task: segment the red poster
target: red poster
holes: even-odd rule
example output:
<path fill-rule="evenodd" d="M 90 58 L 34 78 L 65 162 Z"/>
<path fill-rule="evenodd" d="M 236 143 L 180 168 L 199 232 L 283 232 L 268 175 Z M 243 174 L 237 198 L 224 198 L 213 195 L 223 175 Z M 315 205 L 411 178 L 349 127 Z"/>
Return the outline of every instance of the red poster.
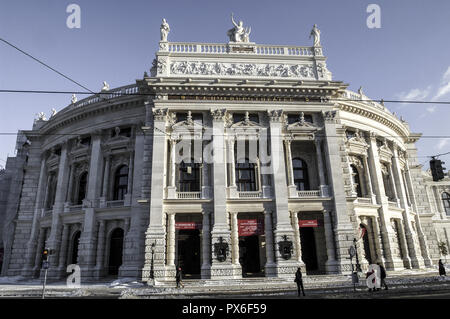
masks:
<path fill-rule="evenodd" d="M 318 227 L 318 221 L 316 220 L 299 220 L 299 227 Z"/>
<path fill-rule="evenodd" d="M 263 235 L 264 233 L 264 220 L 262 219 L 238 219 L 238 232 L 239 236 Z"/>
<path fill-rule="evenodd" d="M 176 222 L 175 225 L 175 229 L 182 230 L 186 230 L 201 229 L 202 224 L 201 223 L 191 222 Z"/>

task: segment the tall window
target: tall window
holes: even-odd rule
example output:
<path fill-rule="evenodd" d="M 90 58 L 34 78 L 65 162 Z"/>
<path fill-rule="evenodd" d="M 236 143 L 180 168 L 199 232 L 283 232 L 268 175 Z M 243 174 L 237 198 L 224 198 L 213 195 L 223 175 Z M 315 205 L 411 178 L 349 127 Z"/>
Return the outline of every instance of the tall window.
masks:
<path fill-rule="evenodd" d="M 450 216 L 450 195 L 446 192 L 445 191 L 442 195 L 443 205 L 447 216 Z"/>
<path fill-rule="evenodd" d="M 113 200 L 123 200 L 126 193 L 127 193 L 128 183 L 128 166 L 124 165 L 122 165 L 116 170 L 114 182 L 114 187 Z"/>
<path fill-rule="evenodd" d="M 308 175 L 307 166 L 305 161 L 299 158 L 295 158 L 291 161 L 293 161 L 293 165 L 294 183 L 299 191 L 306 190 L 310 190 L 309 180 Z"/>
<path fill-rule="evenodd" d="M 46 210 L 47 209 L 52 209 L 53 206 L 55 202 L 55 200 L 57 181 L 56 174 L 53 172 L 51 173 L 50 174 L 49 180 L 47 187 L 47 197 L 45 205 Z"/>
<path fill-rule="evenodd" d="M 199 163 L 194 163 L 193 158 L 190 163 L 181 162 L 179 168 L 179 176 L 178 191 L 183 192 L 196 192 L 200 191 L 200 167 Z"/>
<path fill-rule="evenodd" d="M 355 165 L 351 164 L 353 165 L 350 166 L 352 170 L 352 176 L 353 184 L 355 188 L 354 189 L 356 192 L 358 197 L 364 197 L 362 196 L 361 183 L 360 176 L 358 170 Z"/>
<path fill-rule="evenodd" d="M 388 168 L 386 165 L 382 164 L 381 169 L 382 169 L 382 173 L 383 183 L 385 190 L 385 194 L 388 198 L 390 200 L 395 200 L 392 187 L 390 179 L 390 173 Z"/>
<path fill-rule="evenodd" d="M 84 198 L 85 200 L 86 194 L 87 184 L 88 174 L 87 172 L 83 172 L 79 177 L 78 185 L 77 204 L 77 205 L 81 205 L 83 200 Z"/>
<path fill-rule="evenodd" d="M 236 164 L 236 183 L 238 191 L 256 191 L 256 182 L 255 165 L 254 163 L 250 163 L 248 158 L 245 158 L 243 162 L 239 160 Z"/>

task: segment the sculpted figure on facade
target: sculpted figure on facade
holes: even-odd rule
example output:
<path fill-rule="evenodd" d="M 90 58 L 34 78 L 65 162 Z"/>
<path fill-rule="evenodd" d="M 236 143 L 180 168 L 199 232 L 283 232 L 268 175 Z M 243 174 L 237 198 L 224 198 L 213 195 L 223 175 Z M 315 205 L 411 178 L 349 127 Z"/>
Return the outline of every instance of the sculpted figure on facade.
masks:
<path fill-rule="evenodd" d="M 310 38 L 313 37 L 314 39 L 314 47 L 319 46 L 321 46 L 320 41 L 320 30 L 318 29 L 316 24 L 314 24 L 313 28 L 310 34 Z"/>
<path fill-rule="evenodd" d="M 110 88 L 108 83 L 105 81 L 103 81 L 103 86 L 101 91 L 109 91 L 109 87 Z"/>
<path fill-rule="evenodd" d="M 251 31 L 251 28 L 247 29 L 243 27 L 243 21 L 239 21 L 239 23 L 235 22 L 233 14 L 231 14 L 231 20 L 234 26 L 235 27 L 227 31 L 227 34 L 230 39 L 230 42 L 249 42 L 249 35 Z"/>
<path fill-rule="evenodd" d="M 170 31 L 170 27 L 164 17 L 162 20 L 162 23 L 160 29 L 161 37 L 161 41 L 166 42 L 167 42 L 168 35 Z"/>

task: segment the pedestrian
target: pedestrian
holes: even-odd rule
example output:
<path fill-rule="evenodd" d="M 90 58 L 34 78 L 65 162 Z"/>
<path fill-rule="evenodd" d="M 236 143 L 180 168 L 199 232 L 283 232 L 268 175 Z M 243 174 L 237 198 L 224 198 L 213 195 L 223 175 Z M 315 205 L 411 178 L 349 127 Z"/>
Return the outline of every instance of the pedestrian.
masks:
<path fill-rule="evenodd" d="M 446 272 L 444 264 L 443 264 L 441 259 L 440 258 L 438 263 L 439 267 L 439 275 L 442 276 L 446 276 Z"/>
<path fill-rule="evenodd" d="M 182 282 L 182 271 L 181 267 L 178 267 L 176 271 L 176 282 L 177 288 L 180 288 L 181 285 L 181 288 L 184 288 L 184 284 Z"/>
<path fill-rule="evenodd" d="M 296 282 L 298 291 L 298 296 L 300 296 L 300 289 L 302 292 L 303 296 L 305 296 L 304 288 L 302 278 L 302 274 L 301 269 L 299 266 L 295 274 L 295 279 L 294 281 Z"/>
<path fill-rule="evenodd" d="M 381 283 L 380 287 L 384 286 L 384 290 L 388 290 L 388 287 L 385 280 L 387 275 L 384 266 L 379 263 L 376 264 L 380 267 L 380 275 Z"/>

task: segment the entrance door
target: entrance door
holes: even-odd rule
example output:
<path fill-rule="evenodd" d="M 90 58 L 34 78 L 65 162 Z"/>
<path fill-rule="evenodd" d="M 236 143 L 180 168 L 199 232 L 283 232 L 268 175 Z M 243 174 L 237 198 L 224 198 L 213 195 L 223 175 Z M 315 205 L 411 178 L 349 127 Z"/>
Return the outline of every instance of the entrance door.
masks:
<path fill-rule="evenodd" d="M 72 251 L 71 262 L 73 264 L 77 264 L 78 262 L 78 250 L 81 233 L 79 230 L 74 236 L 73 239 Z"/>
<path fill-rule="evenodd" d="M 108 275 L 117 275 L 119 268 L 122 264 L 123 244 L 124 231 L 119 227 L 112 232 L 110 240 L 110 249 L 109 256 Z"/>
<path fill-rule="evenodd" d="M 178 235 L 178 266 L 182 267 L 183 276 L 194 278 L 199 278 L 201 270 L 200 257 L 200 231 L 197 229 L 180 229 Z"/>
<path fill-rule="evenodd" d="M 360 226 L 363 232 L 363 241 L 365 258 L 369 264 L 372 264 L 370 249 L 370 245 L 369 240 L 367 228 L 363 225 L 361 224 Z"/>
<path fill-rule="evenodd" d="M 318 271 L 318 264 L 317 259 L 316 246 L 314 234 L 314 228 L 310 227 L 300 227 L 300 237 L 301 243 L 302 259 L 305 264 L 307 273 L 312 272 Z"/>
<path fill-rule="evenodd" d="M 259 253 L 260 249 L 259 240 L 259 235 L 253 235 L 251 236 L 241 236 L 239 239 L 239 243 L 240 261 L 242 268 L 242 273 L 243 277 L 259 276 L 261 273 L 260 257 Z"/>

